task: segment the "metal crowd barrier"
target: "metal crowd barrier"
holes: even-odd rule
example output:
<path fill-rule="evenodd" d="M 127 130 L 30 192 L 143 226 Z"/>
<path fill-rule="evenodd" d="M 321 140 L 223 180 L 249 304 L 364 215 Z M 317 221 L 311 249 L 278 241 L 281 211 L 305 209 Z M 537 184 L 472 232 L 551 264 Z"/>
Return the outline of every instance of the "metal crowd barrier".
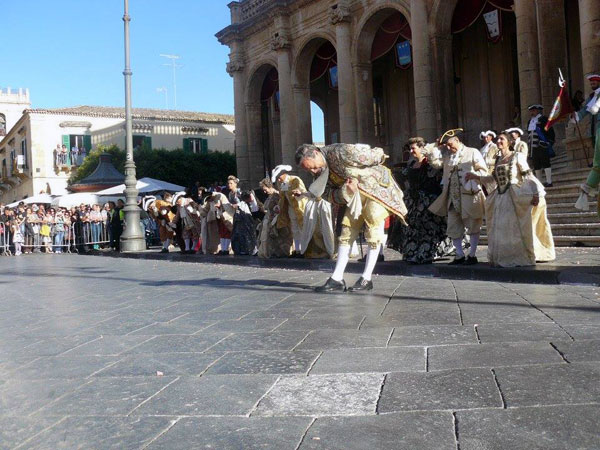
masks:
<path fill-rule="evenodd" d="M 0 223 L 0 253 L 4 256 L 10 256 L 12 253 L 10 249 L 11 234 L 10 229 L 10 224 L 6 223 Z"/>

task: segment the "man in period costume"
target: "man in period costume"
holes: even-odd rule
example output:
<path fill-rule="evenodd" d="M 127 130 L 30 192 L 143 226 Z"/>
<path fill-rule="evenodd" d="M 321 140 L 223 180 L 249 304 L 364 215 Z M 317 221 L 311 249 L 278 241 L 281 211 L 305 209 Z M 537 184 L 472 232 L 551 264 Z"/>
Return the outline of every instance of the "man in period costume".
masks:
<path fill-rule="evenodd" d="M 301 244 L 301 239 L 303 224 L 303 218 L 307 199 L 303 196 L 295 196 L 291 193 L 294 191 L 306 192 L 305 186 L 301 178 L 290 174 L 292 167 L 288 165 L 280 165 L 273 169 L 271 181 L 278 190 L 280 194 L 278 222 L 277 226 L 280 228 L 290 226 L 292 231 L 294 246 L 293 256 L 300 257 L 302 253 Z"/>
<path fill-rule="evenodd" d="M 169 246 L 175 234 L 175 227 L 171 226 L 175 219 L 175 215 L 171 210 L 171 203 L 157 198 L 153 196 L 148 196 L 143 199 L 143 208 L 153 220 L 157 223 L 159 231 L 159 237 L 163 247 L 161 251 L 163 253 L 169 253 Z"/>
<path fill-rule="evenodd" d="M 551 128 L 546 132 L 544 128 L 548 120 L 547 116 L 542 116 L 543 106 L 539 104 L 533 104 L 528 107 L 531 117 L 528 125 L 529 141 L 529 146 L 531 153 L 532 166 L 539 181 L 542 179 L 542 169 L 545 173 L 546 180 L 545 187 L 552 187 L 552 179 L 550 155 L 549 151 L 555 140 L 555 134 L 553 129 Z"/>
<path fill-rule="evenodd" d="M 529 149 L 527 143 L 521 139 L 524 133 L 523 129 L 516 127 L 512 127 L 514 128 L 509 128 L 505 131 L 509 133 L 514 140 L 514 151 L 522 154 L 526 159 L 530 157 L 529 153 Z"/>
<path fill-rule="evenodd" d="M 440 216 L 447 216 L 447 235 L 451 238 L 456 249 L 456 257 L 450 264 L 463 264 L 472 265 L 478 262 L 476 254 L 484 212 L 485 197 L 478 180 L 465 181 L 466 173 L 474 173 L 481 176 L 488 175 L 488 169 L 482 155 L 477 149 L 466 147 L 460 140 L 463 129 L 452 129 L 443 134 L 439 141 L 440 145 L 445 146 L 448 151 L 443 160 L 442 194 L 428 208 L 433 213 Z M 462 246 L 462 242 L 465 235 L 465 229 L 470 238 L 470 249 L 468 257 L 465 256 Z"/>
<path fill-rule="evenodd" d="M 488 130 L 480 133 L 480 139 L 484 142 L 484 146 L 479 150 L 484 159 L 488 168 L 488 172 L 491 174 L 494 166 L 496 157 L 498 153 L 498 149 L 494 141 L 496 137 L 496 133 L 492 130 Z"/>
<path fill-rule="evenodd" d="M 591 118 L 591 135 L 594 146 L 594 150 L 593 167 L 588 176 L 586 183 L 581 185 L 581 194 L 575 206 L 581 210 L 589 210 L 588 195 L 596 193 L 600 180 L 600 122 L 598 115 L 600 108 L 600 74 L 594 74 L 587 77 L 589 81 L 592 92 L 583 106 L 575 115 L 574 120 L 579 121 L 589 115 Z"/>
<path fill-rule="evenodd" d="M 323 186 L 323 191 L 316 194 L 332 203 L 346 208 L 342 219 L 337 261 L 334 272 L 324 285 L 316 288 L 316 292 L 343 291 L 347 288 L 343 278 L 352 245 L 364 224 L 365 230 L 365 239 L 369 247 L 364 273 L 349 291 L 366 291 L 374 289 L 371 276 L 378 259 L 379 250 L 383 237 L 385 220 L 391 213 L 403 220 L 407 212 L 403 199 L 403 193 L 395 181 L 390 171 L 384 164 L 387 157 L 381 148 L 375 148 L 362 144 L 351 145 L 347 144 L 335 144 L 319 148 L 313 145 L 305 144 L 296 151 L 296 163 L 303 170 L 311 173 Z M 300 192 L 293 193 L 301 196 Z"/>

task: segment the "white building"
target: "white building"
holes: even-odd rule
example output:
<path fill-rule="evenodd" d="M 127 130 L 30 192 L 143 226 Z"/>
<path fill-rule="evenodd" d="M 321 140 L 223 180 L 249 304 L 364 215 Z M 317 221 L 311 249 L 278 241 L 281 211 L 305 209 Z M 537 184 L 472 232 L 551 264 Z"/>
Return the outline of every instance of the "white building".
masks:
<path fill-rule="evenodd" d="M 66 192 L 68 178 L 76 167 L 70 164 L 57 163 L 56 148 L 64 146 L 69 150 L 75 147 L 86 153 L 100 145 L 115 145 L 125 149 L 125 119 L 124 108 L 84 106 L 53 109 L 22 109 L 20 116 L 0 139 L 0 161 L 1 165 L 0 192 L 0 202 L 7 203 L 43 192 L 62 194 Z M 133 108 L 133 123 L 134 147 L 145 145 L 154 149 L 182 149 L 197 153 L 212 151 L 235 153 L 233 116 L 228 115 L 165 110 L 139 109 Z M 11 118 L 15 116 L 9 104 L 0 102 L 0 113 L 6 117 L 7 126 L 12 123 Z"/>

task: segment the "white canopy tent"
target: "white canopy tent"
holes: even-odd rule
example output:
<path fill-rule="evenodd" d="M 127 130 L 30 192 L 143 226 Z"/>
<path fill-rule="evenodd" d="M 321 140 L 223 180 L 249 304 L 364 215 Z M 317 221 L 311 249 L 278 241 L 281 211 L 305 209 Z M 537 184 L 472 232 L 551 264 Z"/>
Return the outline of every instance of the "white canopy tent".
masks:
<path fill-rule="evenodd" d="M 13 208 L 17 206 L 21 201 L 25 204 L 51 204 L 54 198 L 52 195 L 43 193 L 45 194 L 40 194 L 29 197 L 25 199 L 20 200 L 7 205 L 8 207 Z"/>
<path fill-rule="evenodd" d="M 160 192 L 161 191 L 178 192 L 186 189 L 182 186 L 146 177 L 138 180 L 136 186 L 140 194 Z M 125 184 L 122 184 L 97 192 L 96 195 L 123 195 L 125 190 Z"/>
<path fill-rule="evenodd" d="M 96 193 L 74 193 L 54 198 L 51 204 L 54 207 L 62 207 L 69 208 L 83 204 L 90 205 L 97 204 L 102 205 L 109 201 L 115 201 L 119 199 L 124 199 L 124 196 L 120 195 L 107 196 Z"/>

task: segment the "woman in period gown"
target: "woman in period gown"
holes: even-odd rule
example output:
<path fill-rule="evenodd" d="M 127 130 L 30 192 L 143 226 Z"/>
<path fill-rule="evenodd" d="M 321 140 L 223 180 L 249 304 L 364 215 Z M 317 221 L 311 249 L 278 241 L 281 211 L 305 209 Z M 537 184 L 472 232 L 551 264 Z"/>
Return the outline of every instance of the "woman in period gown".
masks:
<path fill-rule="evenodd" d="M 432 263 L 440 254 L 441 244 L 446 240 L 446 218 L 435 215 L 428 210 L 430 204 L 441 194 L 442 188 L 440 184 L 442 177 L 441 167 L 442 163 L 441 154 L 435 145 L 426 145 L 423 138 L 416 137 L 409 140 L 410 151 L 412 158 L 403 172 L 405 195 L 404 199 L 408 212 L 406 219 L 409 227 L 397 222 L 390 234 L 388 246 L 402 253 L 404 261 L 414 264 L 423 264 Z"/>
<path fill-rule="evenodd" d="M 260 182 L 260 186 L 264 192 L 268 197 L 264 204 L 264 217 L 259 227 L 259 233 L 258 256 L 261 258 L 271 258 L 288 257 L 291 253 L 293 244 L 293 240 L 290 226 L 278 227 L 278 223 L 277 219 L 279 212 L 279 205 L 280 195 L 274 187 L 270 179 L 266 178 Z"/>
<path fill-rule="evenodd" d="M 543 262 L 555 260 L 553 237 L 546 213 L 545 190 L 532 173 L 523 154 L 514 151 L 514 140 L 506 131 L 498 134 L 497 143 L 499 150 L 493 173 L 482 178 L 474 174 L 467 174 L 466 179 L 480 179 L 485 186 L 489 194 L 486 200 L 486 222 L 488 241 L 488 258 L 490 265 L 501 267 L 530 266 L 535 265 L 536 261 Z"/>

